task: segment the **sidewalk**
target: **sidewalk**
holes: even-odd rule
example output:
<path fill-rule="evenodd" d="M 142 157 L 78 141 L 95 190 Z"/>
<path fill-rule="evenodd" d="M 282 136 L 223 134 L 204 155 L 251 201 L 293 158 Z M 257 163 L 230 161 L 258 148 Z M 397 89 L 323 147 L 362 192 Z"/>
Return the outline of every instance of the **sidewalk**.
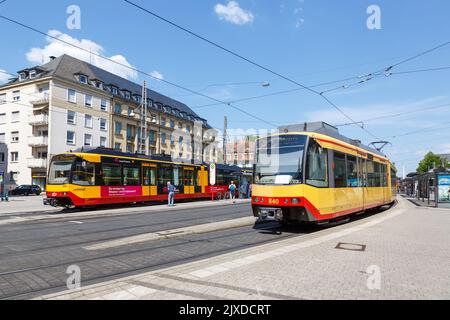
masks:
<path fill-rule="evenodd" d="M 427 199 L 425 199 L 425 201 L 420 200 L 415 197 L 410 197 L 403 195 L 401 196 L 403 197 L 417 206 L 426 207 L 435 208 L 435 203 L 434 201 L 430 201 L 429 204 Z M 450 203 L 439 203 L 439 208 L 450 209 Z"/>
<path fill-rule="evenodd" d="M 447 209 L 433 209 L 416 207 L 399 196 L 399 204 L 394 208 L 376 215 L 350 223 L 301 236 L 200 261 L 95 285 L 42 297 L 41 299 L 315 299 L 450 299 L 450 235 L 449 231 L 450 217 Z"/>
<path fill-rule="evenodd" d="M 44 194 L 40 196 L 27 196 L 29 197 L 21 196 L 13 196 L 9 197 L 9 201 L 0 201 L 0 217 L 5 214 L 18 213 L 27 212 L 27 211 L 31 212 L 52 211 L 62 210 L 60 209 L 54 208 L 47 206 L 43 206 L 43 200 L 46 196 Z"/>

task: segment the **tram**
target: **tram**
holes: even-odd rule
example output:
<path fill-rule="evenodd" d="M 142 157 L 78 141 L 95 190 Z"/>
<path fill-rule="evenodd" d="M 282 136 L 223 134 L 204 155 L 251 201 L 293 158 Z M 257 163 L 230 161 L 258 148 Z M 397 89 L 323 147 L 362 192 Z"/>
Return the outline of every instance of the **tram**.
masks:
<path fill-rule="evenodd" d="M 262 138 L 257 141 L 256 160 L 254 171 L 254 183 L 252 193 L 252 203 L 253 215 L 261 220 L 275 220 L 287 224 L 304 222 L 322 224 L 347 219 L 351 215 L 361 213 L 368 209 L 375 208 L 394 203 L 396 194 L 396 171 L 390 161 L 381 152 L 363 145 L 359 141 L 350 139 L 340 135 L 337 129 L 325 123 L 314 123 L 309 125 L 289 127 L 277 134 Z"/>
<path fill-rule="evenodd" d="M 170 156 L 147 156 L 118 152 L 114 150 L 105 148 L 96 148 L 89 150 L 82 150 L 53 156 L 49 166 L 46 190 L 47 196 L 43 204 L 67 208 L 130 203 L 167 201 L 167 182 L 174 184 L 176 188 L 175 200 L 187 200 L 221 198 L 228 191 L 228 187 L 232 180 L 238 186 L 242 176 L 241 170 L 238 166 L 216 165 L 216 184 L 213 186 L 209 184 L 209 164 L 190 164 L 173 162 Z"/>

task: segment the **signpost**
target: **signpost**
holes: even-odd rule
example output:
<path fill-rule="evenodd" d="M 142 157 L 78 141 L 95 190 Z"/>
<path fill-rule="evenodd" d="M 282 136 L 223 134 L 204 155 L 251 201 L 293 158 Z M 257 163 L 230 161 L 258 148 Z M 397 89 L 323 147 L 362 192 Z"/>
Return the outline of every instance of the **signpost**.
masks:
<path fill-rule="evenodd" d="M 215 163 L 211 163 L 209 169 L 209 182 L 211 186 L 214 186 L 216 183 L 216 172 L 217 170 L 216 165 Z M 212 201 L 214 201 L 214 188 L 212 188 Z"/>
<path fill-rule="evenodd" d="M 5 190 L 4 177 L 4 172 L 1 172 L 0 170 L 0 195 L 1 201 L 8 201 L 8 196 Z"/>

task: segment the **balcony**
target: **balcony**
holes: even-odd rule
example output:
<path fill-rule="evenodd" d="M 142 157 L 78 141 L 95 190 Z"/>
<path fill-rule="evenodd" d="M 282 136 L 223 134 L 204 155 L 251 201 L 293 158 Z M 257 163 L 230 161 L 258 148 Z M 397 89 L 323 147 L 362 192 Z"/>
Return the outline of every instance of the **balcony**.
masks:
<path fill-rule="evenodd" d="M 45 169 L 47 166 L 47 159 L 33 158 L 28 158 L 27 160 L 27 164 L 28 168 L 35 169 Z"/>
<path fill-rule="evenodd" d="M 48 115 L 46 114 L 42 114 L 38 115 L 30 115 L 29 118 L 28 123 L 33 126 L 37 126 L 48 125 L 49 119 Z"/>
<path fill-rule="evenodd" d="M 28 145 L 32 147 L 43 147 L 48 146 L 48 137 L 41 136 L 35 137 L 37 136 L 33 136 L 28 138 Z"/>
<path fill-rule="evenodd" d="M 37 97 L 30 101 L 30 103 L 35 107 L 44 106 L 49 104 L 49 93 L 40 93 L 33 96 Z"/>

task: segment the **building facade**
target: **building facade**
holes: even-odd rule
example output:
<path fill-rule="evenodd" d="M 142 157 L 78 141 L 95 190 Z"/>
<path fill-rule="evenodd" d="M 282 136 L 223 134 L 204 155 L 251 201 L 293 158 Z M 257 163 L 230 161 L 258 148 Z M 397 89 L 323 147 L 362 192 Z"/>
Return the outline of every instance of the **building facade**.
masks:
<path fill-rule="evenodd" d="M 201 118 L 186 105 L 147 88 L 147 118 L 143 119 L 142 86 L 70 56 L 63 55 L 43 65 L 18 71 L 18 76 L 0 87 L 0 172 L 4 172 L 5 182 L 9 187 L 24 184 L 35 184 L 45 187 L 48 161 L 53 155 L 83 148 L 96 147 L 112 148 L 125 152 L 148 154 L 165 154 L 185 163 L 215 161 L 213 154 L 206 146 L 214 145 L 214 139 L 208 139 L 209 143 L 195 143 L 196 139 L 204 142 L 204 137 L 214 136 L 214 132 L 205 119 Z M 145 120 L 147 129 L 146 140 L 140 139 Z"/>
<path fill-rule="evenodd" d="M 236 140 L 230 143 L 227 143 L 226 150 L 226 163 L 229 164 L 237 165 L 243 168 L 252 168 L 255 158 L 255 150 L 256 146 L 255 139 L 257 138 L 251 137 L 246 137 L 240 140 Z"/>

